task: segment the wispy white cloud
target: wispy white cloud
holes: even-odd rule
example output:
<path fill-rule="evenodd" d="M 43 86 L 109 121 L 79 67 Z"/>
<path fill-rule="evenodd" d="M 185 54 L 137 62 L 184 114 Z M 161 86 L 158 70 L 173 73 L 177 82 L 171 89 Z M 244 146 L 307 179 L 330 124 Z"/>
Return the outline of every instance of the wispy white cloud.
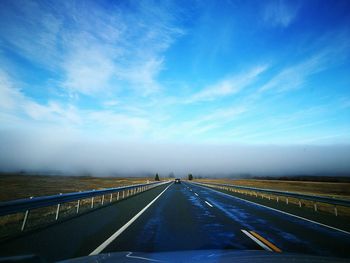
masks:
<path fill-rule="evenodd" d="M 22 99 L 22 95 L 21 95 L 20 91 L 15 88 L 4 71 L 0 70 L 0 106 L 2 110 L 11 110 L 15 108 L 18 103 L 20 103 Z"/>
<path fill-rule="evenodd" d="M 158 129 L 154 129 L 152 132 L 154 138 L 165 140 L 177 139 L 186 140 L 194 140 L 204 134 L 209 133 L 213 130 L 217 129 L 221 129 L 229 122 L 240 116 L 245 113 L 247 109 L 242 106 L 232 106 L 230 107 L 222 107 L 218 109 L 209 111 L 193 117 L 178 121 L 174 124 L 166 126 L 163 126 Z"/>
<path fill-rule="evenodd" d="M 268 66 L 267 65 L 255 67 L 247 72 L 225 78 L 210 86 L 194 94 L 184 101 L 187 103 L 191 103 L 203 101 L 211 101 L 223 97 L 230 96 L 239 92 L 248 86 L 256 81 L 258 76 L 267 70 Z"/>
<path fill-rule="evenodd" d="M 87 2 L 78 6 L 76 2 L 52 3 L 33 1 L 22 1 L 14 3 L 13 10 L 0 11 L 4 25 L 0 25 L 0 35 L 11 45 L 7 47 L 19 53 L 30 61 L 52 71 L 56 74 L 61 74 L 59 85 L 64 88 L 64 92 L 97 96 L 113 90 L 117 93 L 122 89 L 135 91 L 137 95 L 146 95 L 159 90 L 160 86 L 157 80 L 158 75 L 163 68 L 163 54 L 176 39 L 184 34 L 183 30 L 175 24 L 176 9 L 171 9 L 168 3 L 156 5 L 147 1 L 143 1 L 132 3 L 133 7 L 127 10 L 121 10 L 118 4 L 113 4 L 108 9 L 94 2 Z"/>
<path fill-rule="evenodd" d="M 0 71 L 0 113 L 2 117 L 2 128 L 15 128 L 13 127 L 34 128 L 43 127 L 47 129 L 65 129 L 74 130 L 79 133 L 85 134 L 94 133 L 100 136 L 105 135 L 112 135 L 121 138 L 126 138 L 130 136 L 141 135 L 150 127 L 148 116 L 139 116 L 139 112 L 127 113 L 120 113 L 104 109 L 99 110 L 83 109 L 78 108 L 72 104 L 68 103 L 62 103 L 53 100 L 46 103 L 39 103 L 24 95 L 21 90 L 17 89 L 5 72 Z"/>
<path fill-rule="evenodd" d="M 160 84 L 156 81 L 157 76 L 163 67 L 163 58 L 152 57 L 147 60 L 143 61 L 139 61 L 135 63 L 130 63 L 127 67 L 120 66 L 116 69 L 116 73 L 117 77 L 128 81 L 133 87 L 137 91 L 141 93 L 141 95 L 148 95 L 157 91 L 160 89 Z"/>
<path fill-rule="evenodd" d="M 97 45 L 92 45 L 90 41 L 88 46 L 84 43 L 78 48 L 69 54 L 65 59 L 63 66 L 66 76 L 62 86 L 66 88 L 70 92 L 76 92 L 90 95 L 94 95 L 98 92 L 107 90 L 111 88 L 110 82 L 115 74 L 115 66 L 113 62 L 113 58 L 105 47 Z M 119 87 L 114 87 L 112 88 L 116 89 Z"/>
<path fill-rule="evenodd" d="M 35 1 L 15 1 L 10 4 L 13 5 L 13 9 L 0 8 L 0 15 L 2 18 L 0 22 L 0 34 L 3 40 L 5 40 L 3 44 L 7 43 L 7 48 L 12 49 L 33 63 L 37 63 L 43 67 L 48 68 L 56 71 L 61 61 L 61 57 L 59 51 L 59 47 L 61 43 L 60 39 L 60 35 L 63 21 L 62 21 L 61 17 L 56 16 L 49 11 L 48 6 L 43 3 L 41 4 Z"/>
<path fill-rule="evenodd" d="M 283 69 L 277 74 L 269 81 L 259 89 L 259 92 L 263 92 L 274 89 L 273 90 L 281 92 L 282 91 L 286 91 L 299 88 L 302 86 L 308 76 L 323 70 L 325 68 L 324 59 L 320 56 L 315 56 L 302 62 L 296 65 L 291 66 Z"/>
<path fill-rule="evenodd" d="M 309 77 L 335 66 L 344 63 L 350 54 L 350 38 L 342 32 L 334 34 L 328 34 L 322 38 L 318 39 L 314 45 L 317 49 L 310 54 L 305 56 L 306 58 L 300 62 L 283 68 L 258 90 L 260 93 L 265 91 L 272 90 L 280 92 L 288 91 L 302 87 Z M 317 47 L 321 44 L 321 48 Z"/>
<path fill-rule="evenodd" d="M 264 21 L 270 25 L 275 26 L 286 27 L 290 25 L 296 18 L 299 10 L 300 9 L 300 5 L 297 1 L 279 0 L 272 0 L 268 2 L 264 8 L 263 13 L 263 17 Z"/>

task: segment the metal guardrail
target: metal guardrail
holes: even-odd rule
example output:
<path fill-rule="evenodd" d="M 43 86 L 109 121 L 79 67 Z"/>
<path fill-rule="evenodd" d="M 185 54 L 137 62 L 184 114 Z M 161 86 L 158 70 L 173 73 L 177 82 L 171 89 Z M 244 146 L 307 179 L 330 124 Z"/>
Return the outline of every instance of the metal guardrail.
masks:
<path fill-rule="evenodd" d="M 335 206 L 334 211 L 335 215 L 337 215 L 337 210 L 336 206 L 341 206 L 350 207 L 350 200 L 345 200 L 329 197 L 320 196 L 314 195 L 303 194 L 294 192 L 274 190 L 272 189 L 267 189 L 251 187 L 241 186 L 228 184 L 210 183 L 205 183 L 193 182 L 193 183 L 202 185 L 211 186 L 210 185 L 223 188 L 226 190 L 235 189 L 250 191 L 257 192 L 265 194 L 269 194 L 277 196 L 291 197 L 292 198 L 299 199 L 299 206 L 301 206 L 300 200 L 306 200 L 314 202 L 314 208 L 317 212 L 317 203 L 323 203 L 330 204 Z M 286 202 L 288 203 L 288 198 Z"/>
<path fill-rule="evenodd" d="M 25 212 L 24 216 L 21 229 L 23 231 L 26 223 L 29 211 L 34 209 L 53 206 L 57 206 L 56 210 L 55 219 L 56 221 L 58 219 L 61 205 L 62 204 L 70 202 L 77 201 L 76 208 L 76 214 L 79 214 L 80 200 L 91 198 L 91 208 L 94 208 L 94 197 L 102 196 L 102 205 L 104 204 L 105 196 L 109 194 L 109 203 L 111 203 L 113 198 L 113 194 L 117 194 L 117 200 L 123 199 L 130 196 L 150 189 L 157 186 L 168 183 L 169 182 L 153 182 L 155 183 L 141 184 L 133 185 L 99 190 L 95 190 L 62 194 L 47 196 L 37 197 L 33 197 L 26 199 L 21 199 L 10 201 L 4 202 L 0 202 L 0 216 L 4 216 L 12 214 L 20 213 Z"/>

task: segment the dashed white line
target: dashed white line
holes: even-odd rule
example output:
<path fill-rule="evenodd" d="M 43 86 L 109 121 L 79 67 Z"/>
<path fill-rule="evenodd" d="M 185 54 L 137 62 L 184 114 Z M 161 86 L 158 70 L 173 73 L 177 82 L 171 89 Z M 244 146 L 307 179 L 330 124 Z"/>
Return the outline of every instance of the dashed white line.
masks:
<path fill-rule="evenodd" d="M 197 196 L 199 195 L 197 193 L 193 193 Z"/>
<path fill-rule="evenodd" d="M 271 249 L 259 240 L 256 238 L 251 234 L 247 231 L 242 229 L 240 230 L 256 243 L 263 248 L 268 251 L 272 252 L 272 249 Z"/>
<path fill-rule="evenodd" d="M 100 253 L 112 242 L 129 227 L 139 216 L 141 216 L 157 199 L 173 184 L 171 183 L 156 197 L 146 206 L 131 219 L 124 225 L 111 236 L 93 251 L 88 255 L 96 255 Z"/>
<path fill-rule="evenodd" d="M 205 202 L 208 206 L 212 207 L 214 206 L 209 203 L 210 202 L 205 201 Z"/>

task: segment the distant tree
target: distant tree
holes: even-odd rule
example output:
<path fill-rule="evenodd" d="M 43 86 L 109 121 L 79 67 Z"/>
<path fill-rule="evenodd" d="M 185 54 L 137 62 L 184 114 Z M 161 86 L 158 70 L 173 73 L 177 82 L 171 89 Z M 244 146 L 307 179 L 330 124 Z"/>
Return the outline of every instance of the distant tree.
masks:
<path fill-rule="evenodd" d="M 169 174 L 169 178 L 175 178 L 175 176 L 173 172 L 172 172 Z"/>
<path fill-rule="evenodd" d="M 160 181 L 160 179 L 158 173 L 156 173 L 154 181 L 155 180 L 156 181 Z"/>
<path fill-rule="evenodd" d="M 188 180 L 193 180 L 193 175 L 191 174 L 188 175 Z"/>

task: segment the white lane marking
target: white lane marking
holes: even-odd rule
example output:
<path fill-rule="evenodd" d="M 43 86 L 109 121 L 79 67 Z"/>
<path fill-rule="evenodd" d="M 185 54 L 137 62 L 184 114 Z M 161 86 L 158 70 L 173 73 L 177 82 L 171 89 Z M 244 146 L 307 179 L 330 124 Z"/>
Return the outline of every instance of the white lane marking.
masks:
<path fill-rule="evenodd" d="M 272 252 L 272 249 L 271 249 L 255 237 L 247 231 L 242 229 L 240 230 L 256 243 L 264 249 L 268 251 Z"/>
<path fill-rule="evenodd" d="M 164 261 L 153 259 L 151 259 L 143 257 L 136 256 L 130 255 L 134 252 L 127 252 L 129 253 L 125 256 L 129 258 L 134 258 L 148 261 L 157 262 L 166 262 Z"/>
<path fill-rule="evenodd" d="M 140 216 L 160 197 L 172 184 L 172 183 L 169 185 L 156 197 L 146 206 L 131 219 L 123 226 L 118 230 L 111 236 L 93 251 L 88 255 L 96 255 L 103 251 L 109 244 L 113 241 L 123 232 Z"/>
<path fill-rule="evenodd" d="M 199 195 L 197 193 L 193 193 L 197 196 Z"/>
<path fill-rule="evenodd" d="M 209 203 L 210 202 L 205 201 L 205 202 L 208 206 L 212 207 L 214 206 Z"/>
<path fill-rule="evenodd" d="M 350 232 L 344 230 L 331 226 L 315 221 L 299 216 L 283 211 L 273 208 L 257 203 L 240 198 L 235 196 L 231 195 L 215 190 L 208 187 L 198 185 L 201 187 L 203 187 L 215 192 L 225 195 L 229 197 L 238 199 L 249 203 L 263 207 L 268 209 L 282 213 L 287 215 L 301 219 L 306 221 L 320 225 L 328 228 L 342 232 L 350 235 Z"/>

